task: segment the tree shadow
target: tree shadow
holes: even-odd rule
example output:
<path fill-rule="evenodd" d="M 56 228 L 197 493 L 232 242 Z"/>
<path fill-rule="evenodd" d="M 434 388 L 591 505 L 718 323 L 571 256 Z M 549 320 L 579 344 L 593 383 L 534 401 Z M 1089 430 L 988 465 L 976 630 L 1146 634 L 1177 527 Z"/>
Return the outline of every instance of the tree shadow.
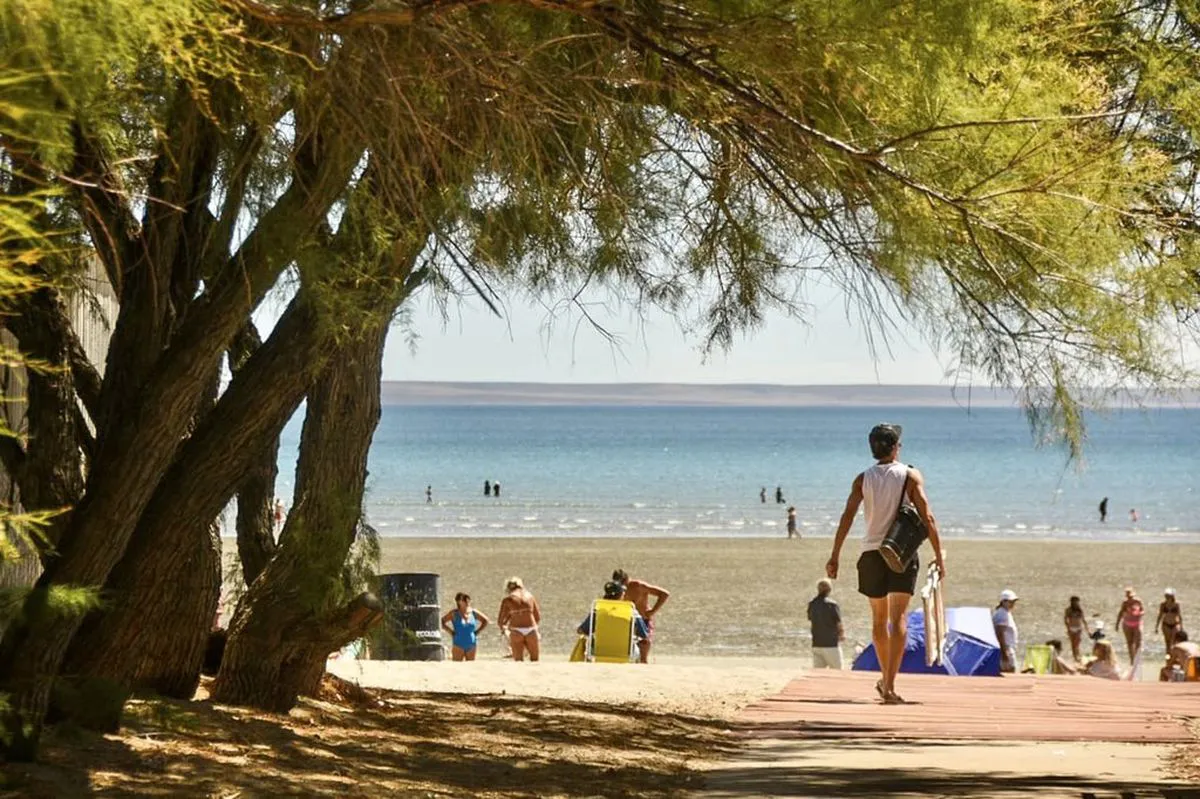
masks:
<path fill-rule="evenodd" d="M 63 727 L 48 732 L 40 764 L 4 766 L 0 797 L 119 796 L 267 796 L 365 797 L 418 794 L 448 795 L 675 796 L 699 786 L 701 775 L 687 766 L 693 759 L 727 756 L 737 744 L 727 725 L 716 720 L 615 705 L 520 697 L 375 691 L 358 704 L 307 699 L 286 716 L 212 704 L 159 699 L 130 701 L 121 733 L 103 736 Z"/>
<path fill-rule="evenodd" d="M 773 767 L 753 766 L 725 769 L 711 774 L 706 786 L 716 797 L 756 796 L 851 797 L 912 797 L 950 796 L 961 797 L 1035 796 L 1052 791 L 1057 795 L 1084 796 L 1091 794 L 1098 798 L 1128 796 L 1143 799 L 1162 797 L 1166 799 L 1200 799 L 1200 788 L 1183 784 L 1171 786 L 1052 774 L 1037 775 L 940 769 L 935 767 L 866 769 L 856 768 L 833 768 L 815 762 L 812 766 L 795 767 L 781 766 Z"/>

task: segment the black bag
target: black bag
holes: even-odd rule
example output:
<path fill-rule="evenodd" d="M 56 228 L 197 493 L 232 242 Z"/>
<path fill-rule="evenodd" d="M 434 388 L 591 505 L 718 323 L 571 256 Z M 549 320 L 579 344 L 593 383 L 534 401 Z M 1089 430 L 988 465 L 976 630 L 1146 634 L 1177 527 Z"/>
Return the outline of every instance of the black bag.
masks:
<path fill-rule="evenodd" d="M 880 546 L 880 553 L 891 570 L 897 573 L 905 573 L 921 545 L 928 538 L 928 531 L 924 522 L 915 508 L 907 502 L 907 488 L 909 477 L 906 471 L 906 476 L 895 518 L 884 540 Z"/>

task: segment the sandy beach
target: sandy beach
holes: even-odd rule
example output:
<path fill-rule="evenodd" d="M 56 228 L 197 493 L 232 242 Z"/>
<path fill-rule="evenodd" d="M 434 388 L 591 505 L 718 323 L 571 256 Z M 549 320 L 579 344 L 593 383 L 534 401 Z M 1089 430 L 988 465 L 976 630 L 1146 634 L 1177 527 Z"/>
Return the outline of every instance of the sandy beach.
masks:
<path fill-rule="evenodd" d="M 809 633 L 805 612 L 832 546 L 830 538 L 792 540 L 682 539 L 416 539 L 384 538 L 381 572 L 433 572 L 441 575 L 442 606 L 450 609 L 455 591 L 468 591 L 481 611 L 494 617 L 507 576 L 520 575 L 538 598 L 543 611 L 543 648 L 549 659 L 565 657 L 576 639 L 574 631 L 614 568 L 624 568 L 634 576 L 667 588 L 672 595 L 658 622 L 655 652 L 658 657 L 738 657 L 795 659 L 802 665 L 809 661 Z M 1023 644 L 1064 637 L 1062 614 L 1070 594 L 1079 594 L 1089 618 L 1098 613 L 1111 633 L 1125 584 L 1136 586 L 1147 605 L 1147 664 L 1163 657 L 1163 641 L 1150 630 L 1164 586 L 1174 586 L 1183 607 L 1185 624 L 1200 630 L 1200 545 L 1178 544 L 1147 545 L 1092 542 L 1014 542 L 946 541 L 948 606 L 995 606 L 999 590 L 1012 587 L 1021 597 L 1015 614 Z M 855 591 L 854 568 L 858 542 L 850 540 L 843 553 L 840 579 L 833 595 L 842 605 L 848 638 L 847 657 L 869 640 L 867 604 Z M 499 659 L 504 651 L 500 636 L 488 631 L 480 642 L 480 659 Z"/>

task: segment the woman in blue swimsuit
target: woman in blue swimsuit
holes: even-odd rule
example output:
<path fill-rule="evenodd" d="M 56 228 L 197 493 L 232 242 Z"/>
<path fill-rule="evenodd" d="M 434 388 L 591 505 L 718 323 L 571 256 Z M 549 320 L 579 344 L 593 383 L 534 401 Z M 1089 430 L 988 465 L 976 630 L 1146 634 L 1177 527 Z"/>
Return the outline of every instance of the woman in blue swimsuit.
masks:
<path fill-rule="evenodd" d="M 459 592 L 455 597 L 456 609 L 448 612 L 441 618 L 442 628 L 452 636 L 452 661 L 471 661 L 475 660 L 478 634 L 491 622 L 484 614 L 471 608 L 471 598 L 468 594 Z"/>

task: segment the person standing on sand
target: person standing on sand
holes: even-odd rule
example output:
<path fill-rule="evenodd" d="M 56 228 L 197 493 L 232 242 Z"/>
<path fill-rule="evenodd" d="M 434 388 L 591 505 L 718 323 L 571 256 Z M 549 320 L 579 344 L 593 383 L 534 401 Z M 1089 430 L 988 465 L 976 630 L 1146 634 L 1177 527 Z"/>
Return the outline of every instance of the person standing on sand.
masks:
<path fill-rule="evenodd" d="M 775 494 L 775 498 L 776 504 L 785 504 L 785 501 L 781 486 L 777 486 Z"/>
<path fill-rule="evenodd" d="M 896 516 L 902 500 L 907 496 L 926 526 L 941 579 L 945 579 L 944 558 L 936 523 L 928 501 L 921 472 L 898 462 L 902 429 L 899 425 L 879 424 L 869 432 L 868 442 L 876 464 L 855 477 L 840 520 L 826 572 L 830 579 L 837 579 L 841 549 L 861 505 L 865 505 L 866 532 L 857 566 L 860 593 L 869 599 L 872 617 L 872 638 L 880 664 L 882 677 L 874 687 L 886 704 L 904 703 L 896 692 L 895 682 L 905 647 L 907 608 L 915 589 L 920 569 L 918 557 L 914 556 L 906 572 L 899 574 L 891 571 L 879 550 Z"/>
<path fill-rule="evenodd" d="M 285 509 L 282 500 L 278 497 L 276 497 L 273 512 L 275 529 L 277 531 L 281 530 L 284 522 L 285 514 Z"/>
<path fill-rule="evenodd" d="M 455 596 L 456 608 L 443 615 L 441 619 L 442 628 L 452 636 L 452 660 L 456 662 L 474 661 L 476 657 L 478 634 L 488 626 L 489 620 L 484 614 L 471 608 L 471 598 L 468 594 L 460 592 Z"/>
<path fill-rule="evenodd" d="M 1085 613 L 1081 606 L 1080 596 L 1070 596 L 1069 604 L 1064 613 L 1064 622 L 1067 632 L 1073 657 L 1076 662 L 1081 662 L 1081 644 L 1083 637 L 1087 632 L 1087 625 Z"/>
<path fill-rule="evenodd" d="M 844 667 L 840 644 L 845 638 L 840 609 L 837 604 L 830 596 L 833 586 L 830 579 L 826 578 L 817 582 L 818 595 L 808 603 L 806 615 L 811 624 L 812 646 L 812 669 L 826 668 L 840 670 Z"/>
<path fill-rule="evenodd" d="M 1156 632 L 1161 628 L 1165 643 L 1165 649 L 1169 652 L 1174 644 L 1178 632 L 1182 627 L 1182 619 L 1181 608 L 1175 597 L 1175 590 L 1169 587 L 1164 590 L 1164 600 L 1160 603 L 1159 610 L 1155 625 Z"/>
<path fill-rule="evenodd" d="M 1137 524 L 1139 520 L 1139 516 L 1136 508 L 1132 508 L 1129 512 L 1130 520 L 1132 524 Z"/>
<path fill-rule="evenodd" d="M 1126 642 L 1130 663 L 1133 664 L 1141 649 L 1143 636 L 1142 628 L 1145 609 L 1142 600 L 1138 597 L 1134 588 L 1130 586 L 1125 588 L 1125 598 L 1118 613 L 1115 625 L 1123 631 Z"/>
<path fill-rule="evenodd" d="M 631 601 L 646 623 L 647 635 L 640 648 L 640 663 L 647 663 L 654 636 L 655 616 L 671 595 L 666 589 L 632 578 L 622 569 L 616 569 L 612 575 L 612 581 L 625 586 L 624 599 Z M 649 600 L 652 596 L 655 600 L 654 605 L 650 606 Z"/>
<path fill-rule="evenodd" d="M 992 619 L 996 637 L 1001 647 L 1001 672 L 1007 672 L 1011 673 L 1016 671 L 1018 632 L 1017 626 L 1012 613 L 1019 598 L 1015 592 L 1009 589 L 1001 591 L 999 602 L 992 614 Z"/>
<path fill-rule="evenodd" d="M 501 487 L 499 482 L 495 482 L 493 485 L 492 492 L 494 497 L 499 498 L 501 491 Z"/>
<path fill-rule="evenodd" d="M 767 489 L 763 486 L 760 491 L 760 502 L 765 504 L 767 500 Z"/>
<path fill-rule="evenodd" d="M 1108 505 L 1108 497 L 1104 497 L 1099 505 L 1100 520 L 1102 523 L 1106 522 L 1107 513 Z"/>
<path fill-rule="evenodd" d="M 787 510 L 787 539 L 799 538 L 797 530 L 797 517 L 796 508 L 793 506 L 789 506 Z"/>
<path fill-rule="evenodd" d="M 502 631 L 507 632 L 513 660 L 522 662 L 525 652 L 529 653 L 531 662 L 539 661 L 540 645 L 540 634 L 538 628 L 541 618 L 540 608 L 534 595 L 525 588 L 521 579 L 515 576 L 509 579 L 506 584 L 506 595 L 502 601 L 497 618 L 497 622 Z"/>
<path fill-rule="evenodd" d="M 490 480 L 485 479 L 484 488 L 484 496 L 492 496 L 492 486 Z"/>
<path fill-rule="evenodd" d="M 431 485 L 427 485 L 425 493 L 427 503 L 432 503 L 432 489 Z"/>

